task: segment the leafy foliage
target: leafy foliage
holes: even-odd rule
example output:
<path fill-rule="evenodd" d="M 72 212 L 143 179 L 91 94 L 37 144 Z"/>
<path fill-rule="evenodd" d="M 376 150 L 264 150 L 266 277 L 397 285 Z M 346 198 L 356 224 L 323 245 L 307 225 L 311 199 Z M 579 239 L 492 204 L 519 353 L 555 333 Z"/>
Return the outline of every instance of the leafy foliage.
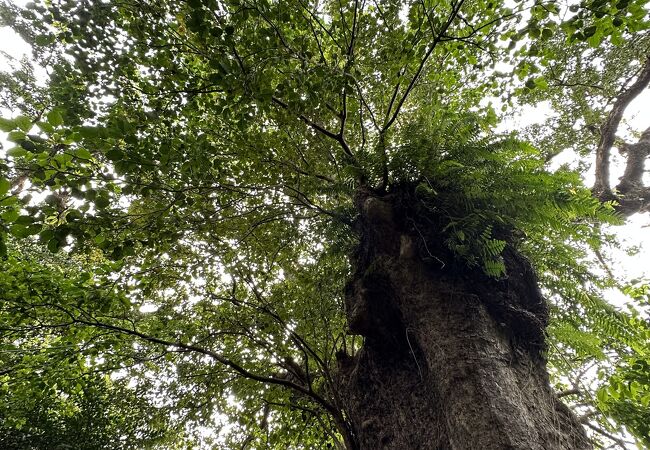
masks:
<path fill-rule="evenodd" d="M 484 133 L 485 125 L 473 115 L 444 115 L 439 123 L 413 124 L 404 131 L 405 141 L 397 150 L 393 161 L 400 180 L 417 182 L 416 194 L 429 211 L 440 216 L 441 222 L 433 227 L 441 230 L 447 247 L 470 267 L 479 265 L 489 275 L 498 277 L 506 274 L 501 255 L 507 241 L 517 245 L 524 242 L 528 245 L 537 244 L 535 248 L 525 247 L 531 258 L 540 253 L 547 260 L 553 255 L 566 253 L 574 242 L 599 239 L 599 225 L 605 223 L 620 224 L 611 205 L 599 203 L 583 186 L 577 173 L 562 169 L 550 174 L 545 168 L 545 161 L 536 149 L 512 136 L 500 137 Z"/>
<path fill-rule="evenodd" d="M 612 242 L 604 225 L 620 223 L 611 206 L 594 199 L 574 171 L 546 169 L 548 158 L 569 147 L 585 155 L 595 139 L 587 126 L 601 122 L 608 102 L 635 72 L 638 61 L 648 50 L 647 6 L 640 0 L 562 5 L 555 2 L 401 2 L 205 1 L 76 1 L 36 2 L 23 9 L 3 3 L 0 16 L 33 47 L 35 62 L 50 68 L 45 87 L 27 62 L 14 62 L 14 71 L 0 75 L 2 105 L 17 113 L 0 121 L 10 145 L 0 160 L 0 271 L 2 394 L 9 404 L 23 404 L 23 409 L 3 409 L 2 439 L 26 439 L 26 423 L 34 440 L 69 439 L 68 430 L 87 429 L 88 448 L 130 436 L 133 446 L 203 445 L 219 448 L 328 448 L 340 444 L 341 403 L 336 376 L 337 354 L 354 352 L 360 343 L 346 333 L 343 302 L 344 281 L 350 270 L 346 256 L 353 246 L 354 194 L 359 185 L 383 192 L 405 184 L 412 185 L 423 209 L 437 218 L 434 230 L 457 261 L 494 277 L 507 277 L 501 254 L 509 243 L 529 256 L 553 305 L 549 357 L 559 387 L 594 362 L 601 377 L 570 399 L 599 408 L 588 424 L 611 429 L 610 417 L 643 441 L 647 437 L 648 360 L 647 290 L 628 288 L 638 307 L 624 313 L 602 300 L 603 290 L 617 285 L 611 276 L 599 274 L 592 258 Z M 516 135 L 497 135 L 492 131 L 514 107 L 549 99 L 557 113 L 548 122 Z"/>
<path fill-rule="evenodd" d="M 119 338 L 97 335 L 74 325 L 68 308 L 83 308 L 85 302 L 92 302 L 93 306 L 108 310 L 111 302 L 119 300 L 95 287 L 88 272 L 82 272 L 80 268 L 91 269 L 93 265 L 62 257 L 52 256 L 48 251 L 29 244 L 19 252 L 10 244 L 10 255 L 1 263 L 0 289 L 3 293 L 0 325 L 3 337 L 0 358 L 3 369 L 0 379 L 0 394 L 3 400 L 0 412 L 0 442 L 4 448 L 65 448 L 69 447 L 89 449 L 128 448 L 174 448 L 192 444 L 185 440 L 182 428 L 175 428 L 168 406 L 156 406 L 144 391 L 128 388 L 128 378 L 112 378 L 100 372 L 119 374 L 126 361 L 110 370 L 101 370 L 103 365 L 113 366 L 102 355 L 110 345 L 116 353 L 121 342 Z"/>

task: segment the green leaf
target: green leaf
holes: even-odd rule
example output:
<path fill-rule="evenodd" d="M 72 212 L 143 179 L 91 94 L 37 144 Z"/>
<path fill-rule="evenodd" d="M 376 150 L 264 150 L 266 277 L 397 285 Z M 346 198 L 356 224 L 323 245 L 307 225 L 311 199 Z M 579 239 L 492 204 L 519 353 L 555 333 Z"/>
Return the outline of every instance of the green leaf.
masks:
<path fill-rule="evenodd" d="M 529 30 L 529 36 L 530 34 L 531 38 L 536 39 L 540 37 L 541 35 L 541 31 L 539 28 L 535 27 L 534 27 L 530 29 Z"/>
<path fill-rule="evenodd" d="M 22 116 L 15 117 L 14 121 L 15 123 L 22 131 L 27 132 L 31 129 L 33 125 L 31 120 L 29 117 L 20 115 Z"/>
<path fill-rule="evenodd" d="M 75 156 L 78 158 L 85 159 L 87 160 L 92 158 L 92 155 L 87 149 L 83 148 L 78 148 L 75 152 Z"/>
<path fill-rule="evenodd" d="M 35 37 L 34 41 L 37 45 L 42 46 L 46 46 L 52 44 L 55 40 L 55 36 L 51 34 L 42 34 Z"/>
<path fill-rule="evenodd" d="M 96 127 L 92 127 L 84 126 L 79 129 L 79 133 L 81 137 L 86 138 L 95 138 L 99 136 L 100 132 L 98 128 Z"/>
<path fill-rule="evenodd" d="M 0 117 L 0 131 L 7 132 L 9 132 L 13 130 L 17 127 L 15 120 L 11 120 L 3 118 Z"/>
<path fill-rule="evenodd" d="M 596 25 L 587 27 L 583 30 L 583 34 L 585 38 L 588 38 L 594 35 L 598 29 Z"/>
<path fill-rule="evenodd" d="M 26 150 L 30 152 L 33 152 L 37 150 L 37 148 L 35 144 L 30 140 L 24 140 L 20 142 L 21 147 Z"/>
<path fill-rule="evenodd" d="M 10 223 L 15 221 L 19 216 L 20 214 L 18 210 L 14 209 L 12 209 L 1 214 L 1 216 L 5 221 Z"/>
<path fill-rule="evenodd" d="M 108 207 L 110 205 L 110 201 L 108 197 L 104 196 L 98 196 L 95 201 L 95 205 L 100 209 L 104 209 Z"/>
<path fill-rule="evenodd" d="M 28 151 L 21 147 L 14 147 L 6 151 L 7 155 L 13 158 L 15 158 L 22 157 L 28 154 Z"/>
<path fill-rule="evenodd" d="M 54 236 L 54 231 L 50 229 L 44 229 L 46 230 L 42 230 L 39 234 L 39 238 L 41 242 L 46 243 L 51 240 Z"/>
<path fill-rule="evenodd" d="M 609 396 L 607 390 L 602 388 L 597 390 L 597 398 L 600 404 L 603 405 L 607 403 Z"/>
<path fill-rule="evenodd" d="M 5 178 L 1 177 L 0 178 L 0 197 L 2 197 L 7 193 L 8 193 L 11 186 L 11 185 L 10 181 Z"/>
<path fill-rule="evenodd" d="M 53 253 L 57 253 L 60 249 L 60 243 L 58 239 L 54 238 L 48 241 L 47 246 L 48 250 L 49 250 Z"/>
<path fill-rule="evenodd" d="M 25 225 L 19 224 L 17 220 L 10 228 L 11 234 L 20 239 L 28 237 L 39 233 L 40 229 L 40 226 L 34 225 L 27 226 Z"/>
<path fill-rule="evenodd" d="M 40 122 L 37 122 L 38 127 L 43 131 L 47 133 L 52 133 L 56 130 L 55 129 L 50 123 L 42 121 L 38 121 Z"/>
<path fill-rule="evenodd" d="M 51 111 L 47 114 L 47 121 L 50 125 L 54 127 L 58 127 L 62 125 L 63 123 L 63 117 L 61 113 L 57 110 L 56 109 Z"/>
<path fill-rule="evenodd" d="M 113 148 L 106 153 L 106 156 L 110 161 L 115 162 L 122 160 L 124 157 L 124 155 L 121 150 L 117 148 Z"/>
<path fill-rule="evenodd" d="M 19 143 L 27 138 L 25 132 L 21 131 L 12 131 L 8 133 L 7 138 L 10 141 L 15 143 Z"/>

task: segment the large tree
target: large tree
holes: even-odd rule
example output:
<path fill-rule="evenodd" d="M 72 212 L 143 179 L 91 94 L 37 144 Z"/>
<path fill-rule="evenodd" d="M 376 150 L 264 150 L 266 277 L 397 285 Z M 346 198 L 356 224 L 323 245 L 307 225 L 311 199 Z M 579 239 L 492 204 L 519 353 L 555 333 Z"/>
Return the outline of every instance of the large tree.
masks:
<path fill-rule="evenodd" d="M 607 226 L 649 209 L 650 191 L 643 183 L 644 162 L 650 151 L 649 130 L 628 140 L 617 136 L 625 108 L 650 82 L 650 40 L 644 0 L 503 3 L 490 0 L 391 1 L 143 0 L 55 0 L 0 8 L 3 20 L 32 45 L 34 64 L 48 70 L 45 83 L 27 60 L 2 75 L 2 105 L 17 113 L 0 121 L 14 147 L 4 151 L 0 181 L 1 324 L 3 389 L 24 393 L 43 382 L 54 401 L 68 401 L 70 393 L 46 370 L 55 361 L 92 394 L 98 372 L 131 381 L 115 397 L 130 399 L 129 388 L 143 396 L 142 417 L 162 421 L 197 445 L 228 448 L 465 449 L 580 449 L 625 442 L 630 433 L 648 445 L 650 328 L 644 314 L 649 292 L 643 282 L 624 284 L 608 271 L 605 248 L 612 241 Z M 550 99 L 551 120 L 518 133 L 494 133 L 516 108 Z M 576 171 L 547 169 L 548 162 L 567 148 L 595 161 L 596 185 L 587 190 Z M 602 290 L 617 285 L 637 300 L 624 313 L 603 301 Z M 608 172 L 614 146 L 626 154 L 626 171 L 614 188 Z M 57 256 L 51 262 L 30 246 L 37 241 Z M 562 402 L 550 384 L 554 383 L 580 416 Z"/>

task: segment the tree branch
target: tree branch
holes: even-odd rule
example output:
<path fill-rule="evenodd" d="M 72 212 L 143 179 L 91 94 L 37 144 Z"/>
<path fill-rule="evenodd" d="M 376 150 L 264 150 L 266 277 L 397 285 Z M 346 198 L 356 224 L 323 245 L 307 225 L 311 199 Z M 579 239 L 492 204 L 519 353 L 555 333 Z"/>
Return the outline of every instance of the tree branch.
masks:
<path fill-rule="evenodd" d="M 624 440 L 589 422 L 585 422 L 584 425 L 588 427 L 594 431 L 607 438 L 614 442 L 622 448 L 627 448 L 627 444 L 633 444 Z"/>
<path fill-rule="evenodd" d="M 643 184 L 642 179 L 644 171 L 645 160 L 650 153 L 650 126 L 642 134 L 639 140 L 636 144 L 625 144 L 620 147 L 621 153 L 626 154 L 627 161 L 625 171 L 616 188 L 619 193 L 624 195 L 635 189 L 642 188 Z"/>
<path fill-rule="evenodd" d="M 642 133 L 637 143 L 632 144 L 623 142 L 618 144 L 620 152 L 626 155 L 626 167 L 623 175 L 620 179 L 615 192 L 609 191 L 597 192 L 594 187 L 594 195 L 597 195 L 600 200 L 605 201 L 613 200 L 616 202 L 615 207 L 617 212 L 626 217 L 636 213 L 645 212 L 650 212 L 650 187 L 646 187 L 643 182 L 643 175 L 645 171 L 645 164 L 646 160 L 650 154 L 650 127 Z"/>
<path fill-rule="evenodd" d="M 560 398 L 572 395 L 578 395 L 582 393 L 581 389 L 573 388 L 572 389 L 568 389 L 563 391 L 557 392 L 556 395 L 559 399 Z"/>
<path fill-rule="evenodd" d="M 352 161 L 357 162 L 351 150 L 342 133 L 343 132 L 334 133 L 305 116 L 304 114 L 298 113 L 297 115 L 299 119 L 313 129 L 329 138 L 334 140 L 339 143 L 347 157 Z M 272 97 L 272 102 L 286 110 L 290 109 L 288 104 L 276 97 Z"/>
<path fill-rule="evenodd" d="M 334 140 L 339 141 L 339 137 L 337 134 L 330 131 L 325 128 L 317 123 L 306 117 L 304 114 L 298 113 L 298 118 L 306 124 L 313 129 L 326 136 Z M 290 109 L 288 104 L 281 100 L 276 97 L 272 97 L 272 102 L 286 110 Z"/>
<path fill-rule="evenodd" d="M 186 344 L 179 341 L 174 342 L 145 334 L 138 331 L 94 320 L 87 320 L 75 318 L 74 322 L 83 325 L 115 331 L 128 335 L 133 336 L 148 342 L 168 347 L 174 347 L 182 351 L 197 353 L 205 355 L 230 368 L 236 372 L 241 376 L 248 379 L 264 383 L 278 385 L 290 388 L 310 398 L 320 405 L 327 411 L 336 417 L 339 413 L 338 409 L 322 397 L 310 389 L 304 387 L 285 379 L 264 376 L 253 373 L 231 360 L 217 353 L 205 348 L 190 344 Z"/>
<path fill-rule="evenodd" d="M 437 46 L 442 41 L 443 37 L 457 16 L 465 0 L 459 0 L 458 2 L 453 4 L 451 12 L 445 23 L 434 39 L 421 61 L 416 71 L 405 90 L 395 108 L 395 110 L 391 116 L 390 109 L 387 113 L 387 118 L 390 117 L 385 123 L 381 132 L 382 134 L 387 131 L 397 118 L 405 101 L 415 86 L 429 58 Z"/>
<path fill-rule="evenodd" d="M 596 159 L 595 182 L 592 190 L 596 196 L 604 200 L 611 200 L 613 197 L 611 192 L 609 176 L 610 152 L 615 140 L 615 135 L 626 107 L 647 87 L 650 82 L 650 56 L 648 56 L 643 67 L 636 80 L 631 86 L 619 94 L 606 120 L 600 127 L 600 138 L 596 152 Z"/>

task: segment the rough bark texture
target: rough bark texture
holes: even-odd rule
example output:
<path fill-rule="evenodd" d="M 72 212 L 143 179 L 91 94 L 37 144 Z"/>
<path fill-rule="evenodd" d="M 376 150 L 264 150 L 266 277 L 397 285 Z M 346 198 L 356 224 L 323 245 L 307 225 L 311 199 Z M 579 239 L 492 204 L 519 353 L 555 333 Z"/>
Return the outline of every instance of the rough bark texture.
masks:
<path fill-rule="evenodd" d="M 586 449 L 591 447 L 581 427 L 572 414 L 555 396 L 550 388 L 543 355 L 544 335 L 548 312 L 529 263 L 510 247 L 505 254 L 508 277 L 498 281 L 450 262 L 441 245 L 439 247 L 412 222 L 411 199 L 401 191 L 380 197 L 363 191 L 358 197 L 361 243 L 354 259 L 356 271 L 348 286 L 346 302 L 350 331 L 365 337 L 363 347 L 355 356 L 339 355 L 343 387 L 348 399 L 346 414 L 351 424 L 355 447 L 361 449 Z M 429 260 L 422 255 L 437 255 Z"/>

